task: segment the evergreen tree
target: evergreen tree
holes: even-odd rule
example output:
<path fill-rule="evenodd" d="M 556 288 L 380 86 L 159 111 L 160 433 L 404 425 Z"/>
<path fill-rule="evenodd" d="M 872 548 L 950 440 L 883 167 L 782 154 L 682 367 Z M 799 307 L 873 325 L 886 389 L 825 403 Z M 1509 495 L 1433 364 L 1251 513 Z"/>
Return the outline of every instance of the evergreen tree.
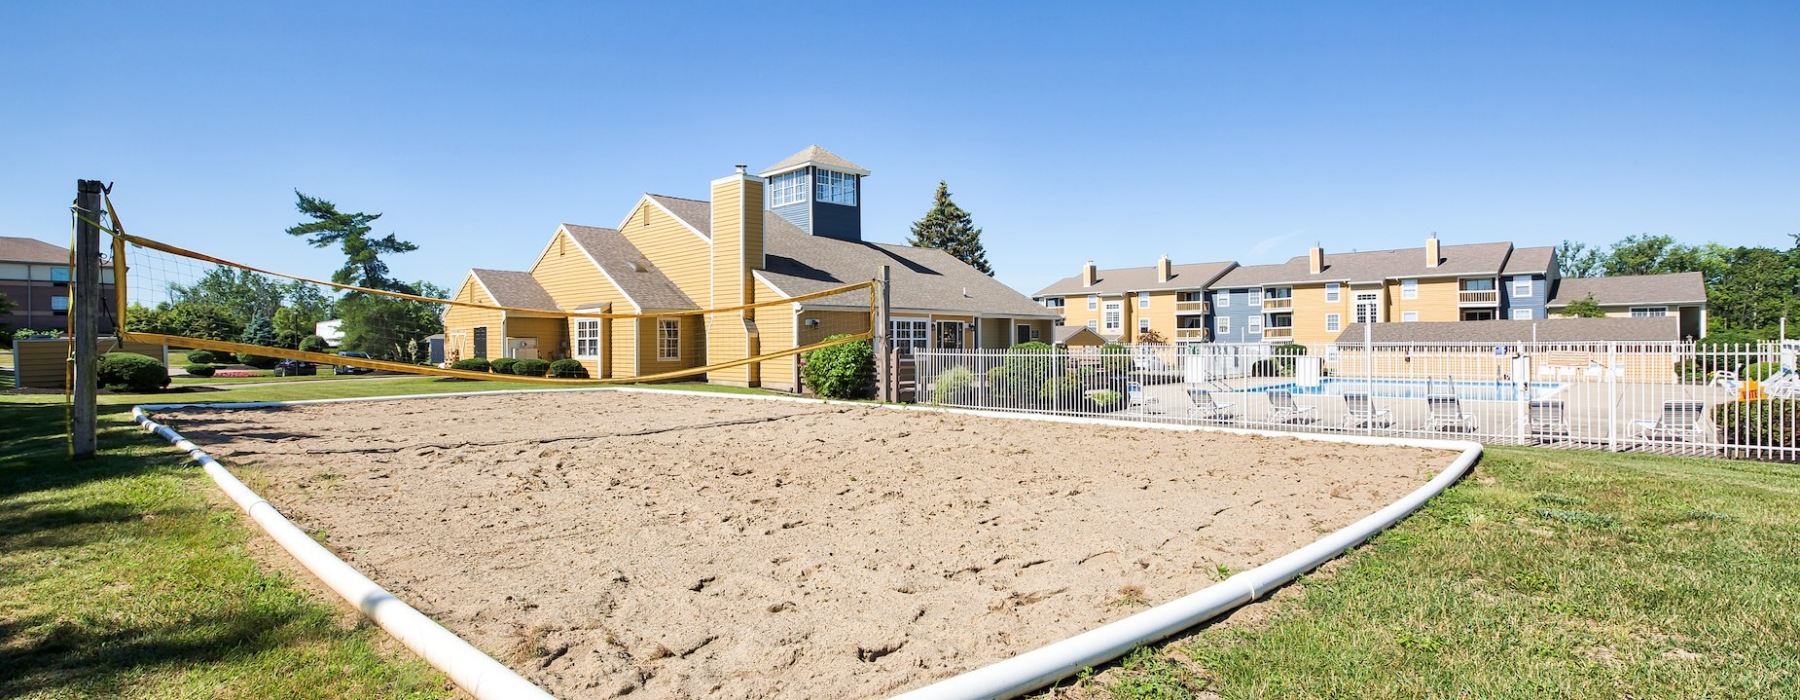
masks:
<path fill-rule="evenodd" d="M 980 239 L 981 229 L 973 226 L 971 216 L 954 203 L 944 181 L 940 181 L 934 197 L 934 204 L 924 217 L 911 226 L 911 236 L 906 243 L 911 246 L 941 249 L 978 270 L 992 277 L 994 272 L 988 262 Z"/>
<path fill-rule="evenodd" d="M 308 196 L 296 191 L 298 211 L 313 220 L 285 229 L 289 235 L 310 237 L 307 241 L 315 247 L 323 248 L 337 243 L 346 257 L 345 265 L 333 274 L 332 282 L 388 291 L 411 293 L 415 291 L 410 285 L 388 278 L 389 269 L 379 255 L 386 253 L 401 253 L 417 250 L 416 244 L 399 240 L 391 233 L 383 238 L 370 239 L 371 223 L 380 218 L 382 214 L 340 213 L 332 202 Z"/>
<path fill-rule="evenodd" d="M 239 338 L 238 342 L 259 347 L 275 347 L 277 340 L 276 333 L 269 316 L 259 314 L 247 325 Z M 265 369 L 275 364 L 276 359 L 247 353 L 237 353 L 237 359 L 247 365 Z"/>

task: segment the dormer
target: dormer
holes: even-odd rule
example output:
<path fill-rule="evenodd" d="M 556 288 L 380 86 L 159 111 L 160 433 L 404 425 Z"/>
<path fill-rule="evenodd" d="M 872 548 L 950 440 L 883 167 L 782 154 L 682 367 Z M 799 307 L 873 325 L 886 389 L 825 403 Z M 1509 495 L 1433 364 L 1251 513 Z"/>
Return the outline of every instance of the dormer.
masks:
<path fill-rule="evenodd" d="M 770 210 L 811 235 L 854 241 L 861 241 L 861 180 L 871 174 L 867 170 L 817 145 L 812 145 L 766 169 L 759 174 L 767 180 L 767 205 Z"/>

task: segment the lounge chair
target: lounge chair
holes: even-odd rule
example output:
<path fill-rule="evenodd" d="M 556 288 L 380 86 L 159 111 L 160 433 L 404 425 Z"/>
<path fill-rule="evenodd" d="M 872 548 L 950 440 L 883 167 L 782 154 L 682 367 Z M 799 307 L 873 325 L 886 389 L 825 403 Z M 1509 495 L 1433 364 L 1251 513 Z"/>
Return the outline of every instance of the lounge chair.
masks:
<path fill-rule="evenodd" d="M 1387 409 L 1381 409 L 1374 407 L 1369 394 L 1360 392 L 1344 394 L 1344 398 L 1346 410 L 1344 421 L 1346 426 L 1356 425 L 1369 426 L 1378 421 L 1383 425 L 1391 425 L 1392 421 L 1388 417 L 1391 412 Z"/>
<path fill-rule="evenodd" d="M 1228 409 L 1236 404 L 1229 402 L 1216 402 L 1208 389 L 1191 388 L 1186 391 L 1192 403 L 1187 412 L 1190 417 L 1214 420 L 1219 420 L 1229 417 Z"/>
<path fill-rule="evenodd" d="M 1295 422 L 1307 417 L 1311 412 L 1315 410 L 1316 406 L 1299 404 L 1295 403 L 1291 391 L 1283 389 L 1273 389 L 1266 392 L 1270 402 L 1269 415 L 1271 419 L 1283 422 Z"/>
<path fill-rule="evenodd" d="M 1665 401 L 1661 416 L 1656 419 L 1640 419 L 1631 421 L 1631 431 L 1634 436 L 1648 441 L 1704 441 L 1706 437 L 1704 422 L 1706 403 L 1702 401 Z"/>
<path fill-rule="evenodd" d="M 1141 383 L 1131 381 L 1127 386 L 1127 409 L 1136 408 L 1142 413 L 1149 414 L 1163 414 L 1164 410 L 1157 397 L 1150 396 L 1145 392 Z"/>
<path fill-rule="evenodd" d="M 1474 431 L 1478 429 L 1476 414 L 1462 411 L 1458 396 L 1447 394 L 1427 395 L 1428 415 L 1426 430 L 1443 430 L 1454 427 L 1460 431 Z"/>
<path fill-rule="evenodd" d="M 1529 424 L 1530 432 L 1535 435 L 1569 435 L 1571 430 L 1565 411 L 1565 403 L 1559 400 L 1533 400 L 1528 403 Z"/>
<path fill-rule="evenodd" d="M 1800 399 L 1800 375 L 1785 367 L 1781 367 L 1759 384 L 1759 389 L 1764 396 L 1772 398 L 1787 399 Z"/>
<path fill-rule="evenodd" d="M 1735 391 L 1741 386 L 1741 381 L 1737 372 L 1729 370 L 1717 370 L 1712 373 L 1708 386 L 1716 386 Z"/>

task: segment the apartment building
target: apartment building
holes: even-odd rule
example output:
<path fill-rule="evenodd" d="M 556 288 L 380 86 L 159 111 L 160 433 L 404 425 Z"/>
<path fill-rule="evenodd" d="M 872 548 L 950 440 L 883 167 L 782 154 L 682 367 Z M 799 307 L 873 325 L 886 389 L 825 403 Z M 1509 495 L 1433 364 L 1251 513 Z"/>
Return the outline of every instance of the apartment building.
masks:
<path fill-rule="evenodd" d="M 31 238 L 17 237 L 0 237 L 0 293 L 14 305 L 11 312 L 0 316 L 0 325 L 10 329 L 58 330 L 68 328 L 69 322 L 71 273 L 69 249 Z M 99 319 L 99 333 L 113 333 L 115 313 L 105 313 L 106 308 L 114 304 L 113 269 L 108 265 L 102 268 L 102 313 Z"/>
<path fill-rule="evenodd" d="M 1040 304 L 1062 313 L 1062 324 L 1087 327 L 1109 342 L 1135 343 L 1150 338 L 1179 343 L 1210 341 L 1210 305 L 1206 297 L 1209 287 L 1236 264 L 1229 262 L 1219 262 L 1176 265 L 1163 255 L 1154 266 L 1100 270 L 1091 260 L 1085 263 L 1080 274 L 1060 280 L 1032 295 Z"/>

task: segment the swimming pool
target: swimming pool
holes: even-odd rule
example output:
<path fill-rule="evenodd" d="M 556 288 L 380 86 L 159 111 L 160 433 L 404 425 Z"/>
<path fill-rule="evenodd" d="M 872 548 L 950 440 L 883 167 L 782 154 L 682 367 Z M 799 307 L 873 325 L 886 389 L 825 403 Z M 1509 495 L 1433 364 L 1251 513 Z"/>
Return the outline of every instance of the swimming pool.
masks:
<path fill-rule="evenodd" d="M 1429 394 L 1454 393 L 1459 399 L 1473 401 L 1516 401 L 1520 398 L 1516 386 L 1512 383 L 1407 379 L 1357 379 L 1323 378 L 1319 386 L 1304 387 L 1294 382 L 1244 390 L 1259 393 L 1274 389 L 1285 389 L 1296 395 L 1339 395 L 1365 392 L 1375 397 L 1406 398 L 1424 398 Z M 1530 384 L 1527 399 L 1542 399 L 1561 389 L 1561 383 L 1545 382 Z"/>

